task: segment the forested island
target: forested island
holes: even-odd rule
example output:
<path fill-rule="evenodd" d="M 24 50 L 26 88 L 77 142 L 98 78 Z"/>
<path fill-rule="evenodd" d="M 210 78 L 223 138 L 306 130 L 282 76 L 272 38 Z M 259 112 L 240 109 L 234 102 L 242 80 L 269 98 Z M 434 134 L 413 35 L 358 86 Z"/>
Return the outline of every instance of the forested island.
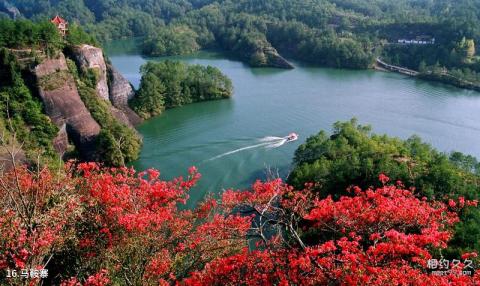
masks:
<path fill-rule="evenodd" d="M 205 67 L 198 65 L 188 65 L 177 61 L 165 61 L 159 63 L 149 62 L 141 68 L 142 76 L 141 84 L 136 97 L 131 100 L 131 105 L 136 112 L 145 119 L 160 114 L 163 110 L 180 106 L 196 102 L 228 98 L 232 96 L 233 88 L 231 80 L 221 73 L 219 69 L 209 66 Z"/>
<path fill-rule="evenodd" d="M 480 65 L 476 55 L 475 44 L 480 38 L 480 30 L 477 24 L 480 18 L 480 3 L 472 0 L 450 1 L 394 1 L 384 0 L 373 2 L 365 0 L 265 1 L 224 1 L 202 0 L 176 1 L 143 1 L 131 0 L 112 3 L 106 0 L 96 1 L 49 1 L 9 0 L 4 3 L 2 16 L 7 17 L 22 17 L 41 19 L 56 13 L 63 15 L 72 22 L 82 24 L 101 41 L 137 36 L 144 37 L 141 46 L 144 54 L 157 56 L 186 54 L 197 50 L 214 48 L 228 51 L 253 66 L 268 66 L 286 68 L 294 67 L 282 56 L 322 66 L 363 69 L 374 67 L 376 57 L 380 57 L 392 64 L 420 71 L 423 78 L 450 83 L 461 87 L 478 89 L 479 84 L 477 75 Z"/>

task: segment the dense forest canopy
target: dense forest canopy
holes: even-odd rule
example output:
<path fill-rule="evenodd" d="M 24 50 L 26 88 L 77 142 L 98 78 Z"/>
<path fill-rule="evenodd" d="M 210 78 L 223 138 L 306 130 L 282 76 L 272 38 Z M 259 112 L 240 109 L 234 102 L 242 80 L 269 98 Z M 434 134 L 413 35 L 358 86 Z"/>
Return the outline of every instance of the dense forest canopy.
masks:
<path fill-rule="evenodd" d="M 239 1 L 223 0 L 184 0 L 180 1 L 164 0 L 102 0 L 98 1 L 82 0 L 49 1 L 9 0 L 7 5 L 15 7 L 22 17 L 44 19 L 58 13 L 71 21 L 84 25 L 102 41 L 135 36 L 148 36 L 143 49 L 147 54 L 162 55 L 188 53 L 199 48 L 219 47 L 233 52 L 254 66 L 276 66 L 276 53 L 317 64 L 337 67 L 366 68 L 372 65 L 376 56 L 381 55 L 394 63 L 417 69 L 422 61 L 425 67 L 432 67 L 437 64 L 462 71 L 466 68 L 477 71 L 478 66 L 472 56 L 468 57 L 463 56 L 460 45 L 463 38 L 474 43 L 480 38 L 480 2 L 471 0 L 452 1 L 408 0 L 393 1 L 387 0 L 298 0 L 294 1 L 272 0 L 263 1 L 243 0 Z M 388 45 L 404 38 L 413 39 L 421 36 L 436 39 L 436 45 L 408 46 Z M 4 12 L 13 11 L 4 4 Z"/>
<path fill-rule="evenodd" d="M 149 62 L 141 67 L 142 77 L 137 96 L 131 101 L 131 105 L 138 114 L 144 118 L 148 118 L 160 114 L 162 110 L 196 102 L 228 98 L 233 94 L 233 86 L 231 80 L 226 76 L 217 68 L 210 66 L 204 67 L 200 65 L 190 65 L 176 61 L 166 61 L 157 63 L 153 62 Z"/>

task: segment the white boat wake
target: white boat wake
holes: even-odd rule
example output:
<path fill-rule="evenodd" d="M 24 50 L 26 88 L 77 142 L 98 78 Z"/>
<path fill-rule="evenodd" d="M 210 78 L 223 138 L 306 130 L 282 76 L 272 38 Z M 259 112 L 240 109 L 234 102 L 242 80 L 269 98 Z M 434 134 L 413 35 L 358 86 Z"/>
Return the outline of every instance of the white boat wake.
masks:
<path fill-rule="evenodd" d="M 261 143 L 257 144 L 240 148 L 221 154 L 204 161 L 205 162 L 213 161 L 214 160 L 230 155 L 243 151 L 251 149 L 263 147 L 265 148 L 272 149 L 280 147 L 287 143 L 288 139 L 287 137 L 282 137 L 268 136 L 257 140 L 263 143 Z"/>

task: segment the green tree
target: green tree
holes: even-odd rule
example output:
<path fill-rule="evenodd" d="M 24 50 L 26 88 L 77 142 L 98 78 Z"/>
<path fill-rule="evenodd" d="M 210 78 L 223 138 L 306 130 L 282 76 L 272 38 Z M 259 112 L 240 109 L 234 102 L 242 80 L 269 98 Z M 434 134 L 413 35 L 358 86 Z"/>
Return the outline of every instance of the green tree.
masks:
<path fill-rule="evenodd" d="M 456 198 L 460 196 L 474 200 L 480 198 L 480 165 L 475 158 L 456 152 L 449 155 L 437 151 L 427 144 L 422 142 L 419 137 L 413 136 L 407 140 L 372 134 L 370 127 L 360 125 L 353 119 L 348 122 L 338 122 L 334 124 L 333 134 L 329 136 L 323 131 L 316 135 L 311 137 L 295 151 L 294 168 L 287 181 L 295 187 L 303 187 L 305 183 L 315 183 L 315 188 L 321 196 L 331 195 L 337 199 L 342 195 L 348 195 L 347 189 L 353 185 L 365 188 L 378 185 L 378 175 L 384 173 L 394 180 L 400 180 L 407 188 L 414 187 L 419 195 L 442 200 L 446 198 Z M 462 223 L 457 229 L 455 237 L 456 244 L 447 252 L 453 257 L 458 256 L 459 250 L 480 250 L 480 208 L 472 208 L 462 214 Z"/>
<path fill-rule="evenodd" d="M 422 60 L 419 65 L 418 70 L 419 72 L 423 73 L 427 71 L 427 66 L 425 61 L 423 60 Z"/>
<path fill-rule="evenodd" d="M 165 95 L 166 89 L 162 82 L 155 75 L 151 73 L 147 73 L 142 77 L 140 87 L 138 92 L 134 99 L 131 101 L 131 105 L 133 108 L 141 117 L 146 118 L 160 114 L 164 110 L 165 106 Z"/>
<path fill-rule="evenodd" d="M 159 114 L 162 110 L 201 101 L 229 98 L 232 94 L 233 88 L 231 80 L 221 73 L 220 69 L 209 66 L 205 67 L 198 65 L 190 65 L 177 61 L 167 61 L 157 63 L 149 62 L 141 67 L 142 78 L 137 97 L 133 99 L 130 103 L 133 109 L 139 113 L 142 117 L 147 118 Z"/>
<path fill-rule="evenodd" d="M 170 26 L 168 27 L 164 27 L 156 31 L 154 35 L 151 35 L 144 40 L 142 44 L 144 54 L 154 56 L 166 56 L 188 54 L 198 50 L 200 47 L 196 40 L 198 36 L 194 31 L 186 26 Z"/>

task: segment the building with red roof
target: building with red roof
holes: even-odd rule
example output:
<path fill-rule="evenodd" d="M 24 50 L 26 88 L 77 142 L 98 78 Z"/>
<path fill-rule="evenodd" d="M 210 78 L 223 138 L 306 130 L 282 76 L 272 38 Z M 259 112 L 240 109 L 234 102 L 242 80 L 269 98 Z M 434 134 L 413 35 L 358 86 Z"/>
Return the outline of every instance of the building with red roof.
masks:
<path fill-rule="evenodd" d="M 65 36 L 67 34 L 68 28 L 68 22 L 64 19 L 58 15 L 55 16 L 55 17 L 51 19 L 51 21 L 57 28 L 62 35 L 63 36 Z"/>

